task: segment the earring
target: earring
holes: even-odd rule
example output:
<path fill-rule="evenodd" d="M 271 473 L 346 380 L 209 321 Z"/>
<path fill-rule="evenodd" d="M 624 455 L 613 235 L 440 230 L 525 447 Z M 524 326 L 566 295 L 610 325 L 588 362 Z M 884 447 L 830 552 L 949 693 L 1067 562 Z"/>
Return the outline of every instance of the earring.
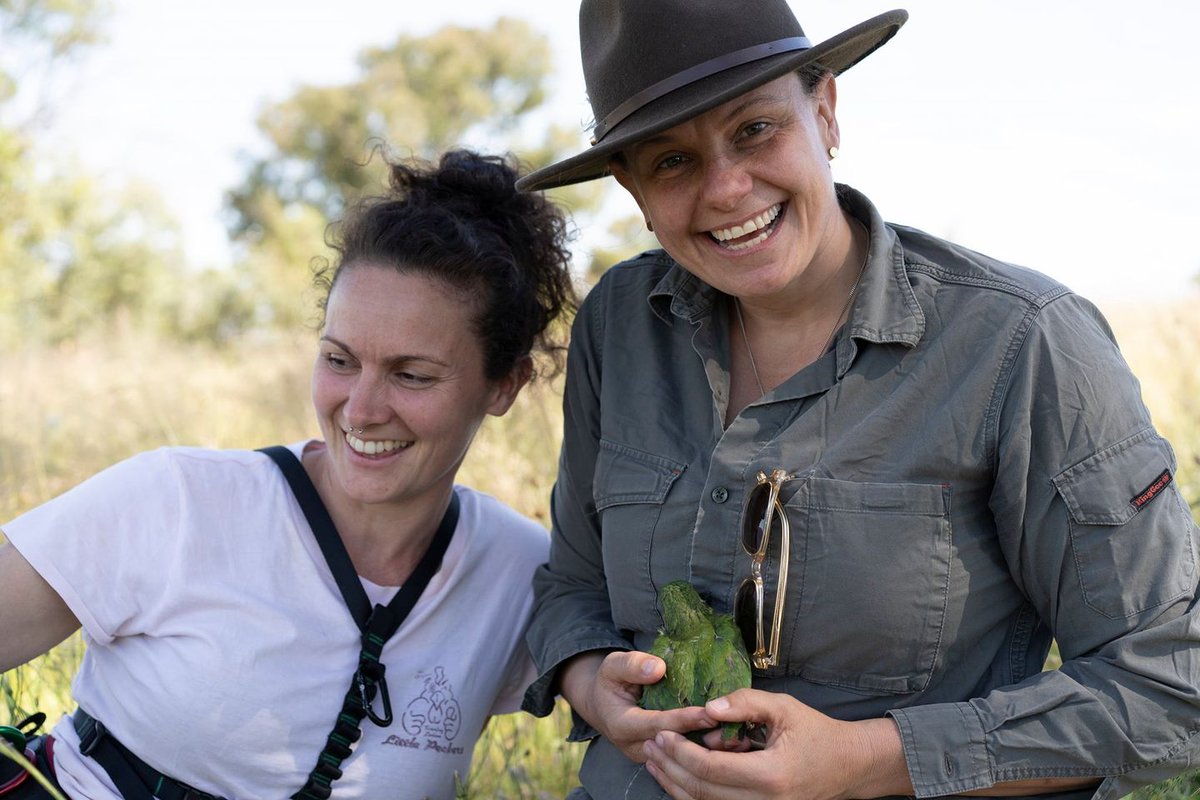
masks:
<path fill-rule="evenodd" d="M 830 161 L 836 159 L 839 153 L 839 149 L 835 146 L 830 146 L 828 149 L 828 156 Z"/>

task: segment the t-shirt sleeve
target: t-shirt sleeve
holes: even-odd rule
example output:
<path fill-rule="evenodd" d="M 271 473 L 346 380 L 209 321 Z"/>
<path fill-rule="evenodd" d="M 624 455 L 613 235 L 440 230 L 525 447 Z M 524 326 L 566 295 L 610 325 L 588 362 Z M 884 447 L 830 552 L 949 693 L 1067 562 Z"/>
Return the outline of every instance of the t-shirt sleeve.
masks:
<path fill-rule="evenodd" d="M 492 715 L 512 713 L 520 710 L 523 697 L 526 689 L 537 677 L 528 648 L 522 639 L 514 649 L 506 670 L 507 679 L 488 714 Z"/>
<path fill-rule="evenodd" d="M 80 622 L 87 637 L 102 645 L 144 629 L 169 579 L 167 565 L 177 559 L 181 492 L 168 450 L 162 449 L 140 454 L 108 468 L 61 495 L 2 526 L 9 541 L 61 597 Z"/>
<path fill-rule="evenodd" d="M 548 533 L 539 525 L 529 520 L 520 519 L 521 537 L 516 536 L 516 529 L 504 537 L 504 548 L 512 562 L 514 585 L 509 605 L 513 610 L 515 624 L 511 631 L 508 660 L 504 666 L 502 682 L 489 714 L 513 713 L 520 710 L 526 689 L 537 677 L 530 649 L 525 640 L 534 603 L 532 574 L 547 558 L 549 542 Z"/>

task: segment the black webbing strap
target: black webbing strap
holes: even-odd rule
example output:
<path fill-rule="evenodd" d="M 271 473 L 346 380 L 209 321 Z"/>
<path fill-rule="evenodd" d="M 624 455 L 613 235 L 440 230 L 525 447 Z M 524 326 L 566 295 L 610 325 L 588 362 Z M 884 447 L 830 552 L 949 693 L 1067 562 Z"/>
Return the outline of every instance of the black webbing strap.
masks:
<path fill-rule="evenodd" d="M 162 774 L 147 764 L 110 734 L 104 725 L 81 708 L 77 708 L 73 715 L 72 723 L 80 740 L 80 751 L 82 755 L 91 757 L 101 765 L 123 798 L 127 800 L 147 800 L 152 797 L 161 800 L 221 800 L 216 797 Z"/>
<path fill-rule="evenodd" d="M 381 727 L 390 726 L 393 718 L 381 654 L 384 645 L 404 621 L 439 568 L 456 526 L 458 517 L 458 497 L 452 492 L 450 503 L 425 555 L 388 605 L 376 605 L 372 608 L 339 534 L 301 462 L 289 448 L 273 445 L 260 450 L 275 461 L 287 480 L 310 526 L 347 605 L 362 634 L 359 662 L 335 724 L 304 787 L 292 796 L 295 800 L 326 800 L 330 795 L 332 782 L 342 775 L 341 764 L 350 754 L 361 733 L 361 722 L 365 716 Z M 382 717 L 371 706 L 377 692 L 381 695 Z"/>
<path fill-rule="evenodd" d="M 276 445 L 259 450 L 271 457 L 285 477 L 313 533 L 345 601 L 360 630 L 371 613 L 371 604 L 335 526 L 301 462 L 288 447 Z"/>

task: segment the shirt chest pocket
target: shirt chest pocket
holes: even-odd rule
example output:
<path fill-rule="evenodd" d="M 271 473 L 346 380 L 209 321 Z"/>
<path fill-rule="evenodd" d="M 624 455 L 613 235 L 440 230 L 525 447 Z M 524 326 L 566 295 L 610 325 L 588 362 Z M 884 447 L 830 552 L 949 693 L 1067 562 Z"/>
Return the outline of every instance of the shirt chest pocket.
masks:
<path fill-rule="evenodd" d="M 924 690 L 937 664 L 949 589 L 951 556 L 950 489 L 941 485 L 860 483 L 810 477 L 786 503 L 792 531 L 791 569 L 783 628 L 786 673 L 806 680 L 876 694 L 912 693 Z"/>
<path fill-rule="evenodd" d="M 669 490 L 684 469 L 684 465 L 669 459 L 602 439 L 594 473 L 593 497 L 600 520 L 604 566 L 614 622 L 618 628 L 630 630 L 653 630 L 659 623 L 655 593 L 650 567 L 652 539 Z"/>

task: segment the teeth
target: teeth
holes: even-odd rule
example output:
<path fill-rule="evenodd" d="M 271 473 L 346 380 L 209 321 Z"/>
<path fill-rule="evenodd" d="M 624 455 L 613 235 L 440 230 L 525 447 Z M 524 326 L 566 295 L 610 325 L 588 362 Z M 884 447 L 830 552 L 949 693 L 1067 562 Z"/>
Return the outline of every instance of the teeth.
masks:
<path fill-rule="evenodd" d="M 740 242 L 736 244 L 728 244 L 723 246 L 728 250 L 733 251 L 740 251 L 752 247 L 765 240 L 769 235 L 769 231 L 763 231 L 762 233 L 751 240 L 744 242 Z"/>
<path fill-rule="evenodd" d="M 377 455 L 408 447 L 412 442 L 393 440 L 387 440 L 365 441 L 347 432 L 345 438 L 347 442 L 355 452 L 367 455 Z"/>
<path fill-rule="evenodd" d="M 711 231 L 711 235 L 719 242 L 724 242 L 742 237 L 758 230 L 763 230 L 774 221 L 781 211 L 782 204 L 776 204 L 758 216 L 741 224 L 729 228 Z M 765 233 L 751 242 L 730 246 L 731 249 L 741 249 L 761 241 L 766 237 Z"/>

